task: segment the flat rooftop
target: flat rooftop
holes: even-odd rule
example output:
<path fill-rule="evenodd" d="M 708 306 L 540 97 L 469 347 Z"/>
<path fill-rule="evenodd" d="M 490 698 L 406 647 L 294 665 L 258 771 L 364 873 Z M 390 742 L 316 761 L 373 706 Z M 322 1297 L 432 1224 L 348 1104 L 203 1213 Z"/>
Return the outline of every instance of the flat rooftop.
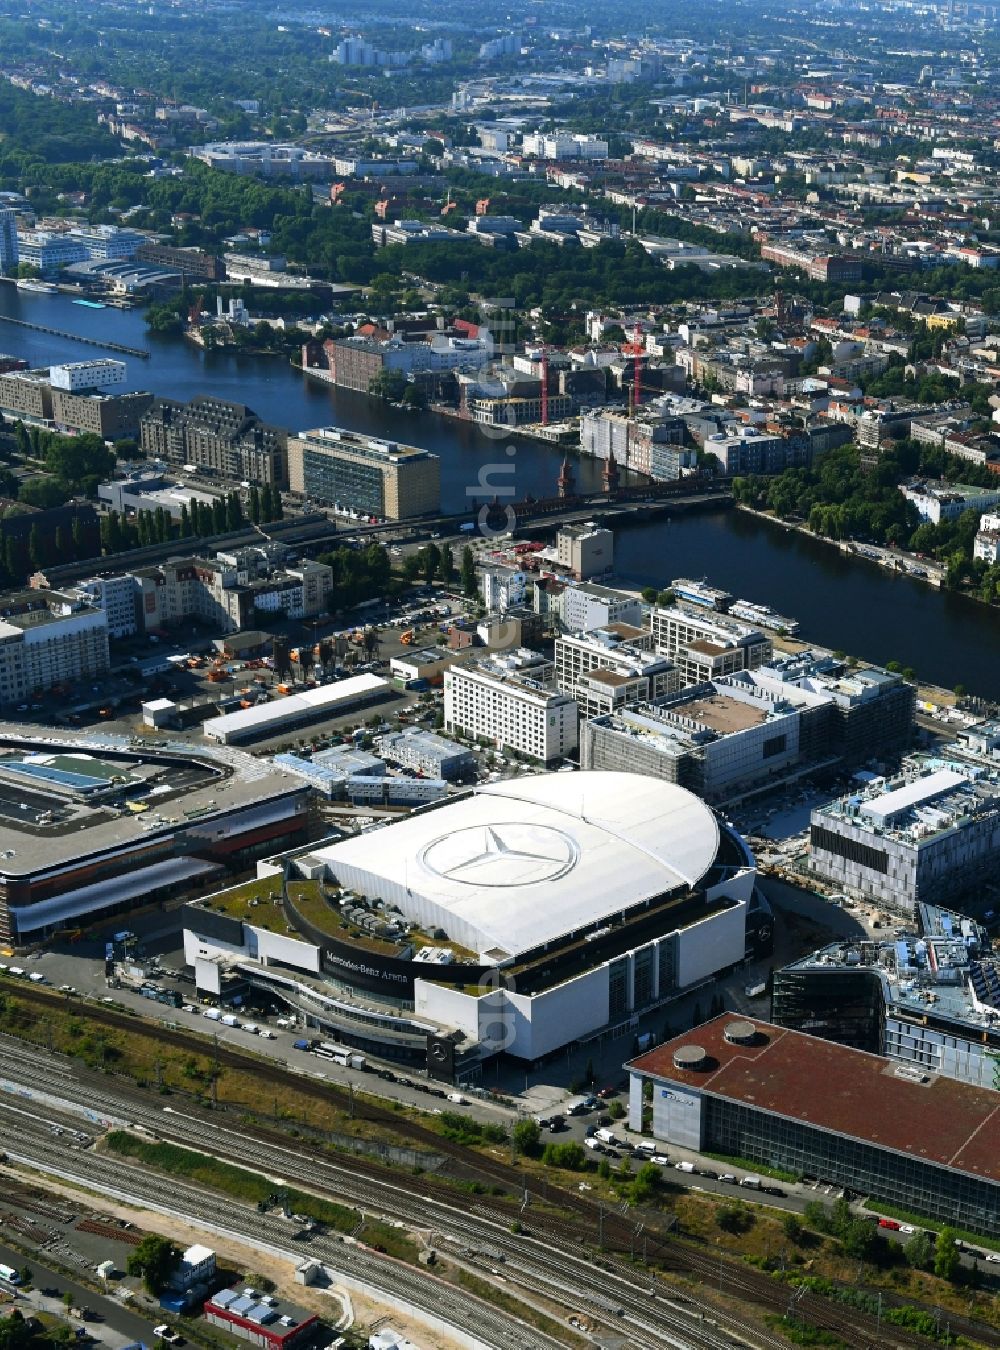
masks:
<path fill-rule="evenodd" d="M 759 726 L 768 720 L 767 712 L 751 704 L 717 695 L 711 695 L 697 698 L 685 703 L 671 705 L 672 710 L 722 735 L 726 735 Z"/>
<path fill-rule="evenodd" d="M 921 1160 L 968 1173 L 1000 1185 L 1000 1094 L 945 1077 L 930 1075 L 923 1084 L 897 1076 L 899 1064 L 879 1056 L 755 1020 L 756 1044 L 733 1044 L 725 1039 L 725 1029 L 738 1018 L 729 1012 L 628 1062 L 630 1070 L 697 1090 Z M 701 1046 L 706 1056 L 701 1069 L 676 1069 L 674 1053 L 685 1046 Z"/>
<path fill-rule="evenodd" d="M 143 777 L 160 779 L 138 800 L 145 809 L 138 811 L 83 805 L 68 813 L 56 810 L 66 799 L 46 792 L 43 780 L 18 790 L 18 802 L 29 803 L 29 809 L 15 812 L 0 792 L 0 832 L 7 854 L 2 861 L 2 872 L 9 877 L 31 877 L 109 850 L 133 847 L 153 848 L 155 840 L 202 821 L 206 823 L 237 810 L 258 806 L 263 811 L 269 802 L 304 790 L 300 779 L 233 749 L 197 748 L 181 743 L 150 746 L 129 743 L 129 738 L 0 723 L 0 751 L 61 756 L 83 753 L 105 761 L 119 760 L 125 775 L 139 770 Z M 51 809 L 57 817 L 49 824 L 39 818 Z"/>

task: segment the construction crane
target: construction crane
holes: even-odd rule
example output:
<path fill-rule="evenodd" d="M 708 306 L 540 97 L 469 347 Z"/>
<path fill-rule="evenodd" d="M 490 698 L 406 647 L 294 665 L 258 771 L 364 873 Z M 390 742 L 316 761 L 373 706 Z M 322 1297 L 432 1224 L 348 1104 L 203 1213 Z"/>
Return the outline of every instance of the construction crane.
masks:
<path fill-rule="evenodd" d="M 540 363 L 541 367 L 540 373 L 541 379 L 541 425 L 548 426 L 548 382 L 549 372 L 547 348 L 543 345 L 541 349 Z"/>
<path fill-rule="evenodd" d="M 633 330 L 633 339 L 631 343 L 625 343 L 621 348 L 622 354 L 633 356 L 633 385 L 630 402 L 632 412 L 637 408 L 641 399 L 641 359 L 645 352 L 641 324 L 637 321 Z"/>

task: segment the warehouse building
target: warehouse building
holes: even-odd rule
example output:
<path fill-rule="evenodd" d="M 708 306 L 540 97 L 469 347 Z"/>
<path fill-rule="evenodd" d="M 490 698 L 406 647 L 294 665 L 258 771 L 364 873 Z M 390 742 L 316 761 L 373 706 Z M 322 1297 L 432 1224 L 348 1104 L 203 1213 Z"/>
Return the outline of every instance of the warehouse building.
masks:
<path fill-rule="evenodd" d="M 290 1350 L 312 1339 L 318 1328 L 318 1318 L 270 1295 L 248 1288 L 238 1290 L 227 1288 L 216 1293 L 204 1304 L 203 1313 L 208 1323 L 265 1350 Z"/>
<path fill-rule="evenodd" d="M 890 940 L 859 940 L 834 943 L 794 962 L 774 974 L 771 1020 L 776 1024 L 869 1051 L 977 1086 L 1000 1090 L 1000 964 L 991 954 L 990 937 L 973 919 L 933 906 L 918 904 L 913 925 Z"/>
<path fill-rule="evenodd" d="M 339 717 L 390 698 L 393 692 L 386 680 L 370 674 L 362 674 L 285 697 L 213 718 L 203 723 L 202 730 L 205 738 L 227 745 L 279 736 L 298 728 L 318 721 Z"/>
<path fill-rule="evenodd" d="M 853 895 L 911 916 L 918 902 L 941 904 L 967 891 L 980 880 L 993 878 L 1000 849 L 1000 773 L 963 761 L 918 757 L 906 761 L 899 776 L 879 780 L 811 813 L 809 870 Z"/>
<path fill-rule="evenodd" d="M 725 1014 L 629 1062 L 630 1126 L 642 1130 L 645 1085 L 652 1090 L 652 1134 L 659 1141 L 700 1152 L 713 1152 L 801 1175 L 810 1175 L 941 1222 L 989 1234 L 1000 1232 L 1000 1169 L 996 1149 L 996 1122 L 1000 1113 L 1000 1094 L 940 1076 L 929 1075 L 876 1055 L 766 1023 L 751 1023 Z"/>

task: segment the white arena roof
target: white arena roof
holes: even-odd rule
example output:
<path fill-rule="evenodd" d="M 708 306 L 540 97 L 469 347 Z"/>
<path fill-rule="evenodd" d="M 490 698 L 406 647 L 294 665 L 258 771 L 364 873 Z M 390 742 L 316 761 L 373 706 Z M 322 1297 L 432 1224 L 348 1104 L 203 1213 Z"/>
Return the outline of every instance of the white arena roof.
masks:
<path fill-rule="evenodd" d="M 554 941 L 677 887 L 696 885 L 716 859 L 720 832 L 712 811 L 684 788 L 638 775 L 603 771 L 533 776 L 490 785 L 440 807 L 315 851 L 343 888 L 393 903 L 405 916 L 430 931 L 440 926 L 450 938 L 478 952 L 485 963 L 500 960 Z"/>

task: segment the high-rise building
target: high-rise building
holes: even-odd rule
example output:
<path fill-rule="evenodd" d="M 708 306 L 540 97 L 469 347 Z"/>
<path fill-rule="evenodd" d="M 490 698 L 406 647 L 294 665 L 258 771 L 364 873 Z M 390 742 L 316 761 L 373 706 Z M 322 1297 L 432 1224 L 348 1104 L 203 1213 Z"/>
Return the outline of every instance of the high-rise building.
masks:
<path fill-rule="evenodd" d="M 451 667 L 444 675 L 444 720 L 447 733 L 457 732 L 492 743 L 499 749 L 513 751 L 546 764 L 573 751 L 577 745 L 577 706 L 572 698 L 551 688 L 551 665 L 532 653 L 516 654 L 476 665 Z"/>
<path fill-rule="evenodd" d="M 320 502 L 388 520 L 426 515 L 440 510 L 440 462 L 437 456 L 419 448 L 360 435 L 341 428 L 327 427 L 302 432 L 288 443 L 289 479 L 292 490 Z"/>
<path fill-rule="evenodd" d="M 12 208 L 0 208 L 0 274 L 9 275 L 17 270 L 19 262 L 19 247 L 16 224 L 16 215 Z"/>

